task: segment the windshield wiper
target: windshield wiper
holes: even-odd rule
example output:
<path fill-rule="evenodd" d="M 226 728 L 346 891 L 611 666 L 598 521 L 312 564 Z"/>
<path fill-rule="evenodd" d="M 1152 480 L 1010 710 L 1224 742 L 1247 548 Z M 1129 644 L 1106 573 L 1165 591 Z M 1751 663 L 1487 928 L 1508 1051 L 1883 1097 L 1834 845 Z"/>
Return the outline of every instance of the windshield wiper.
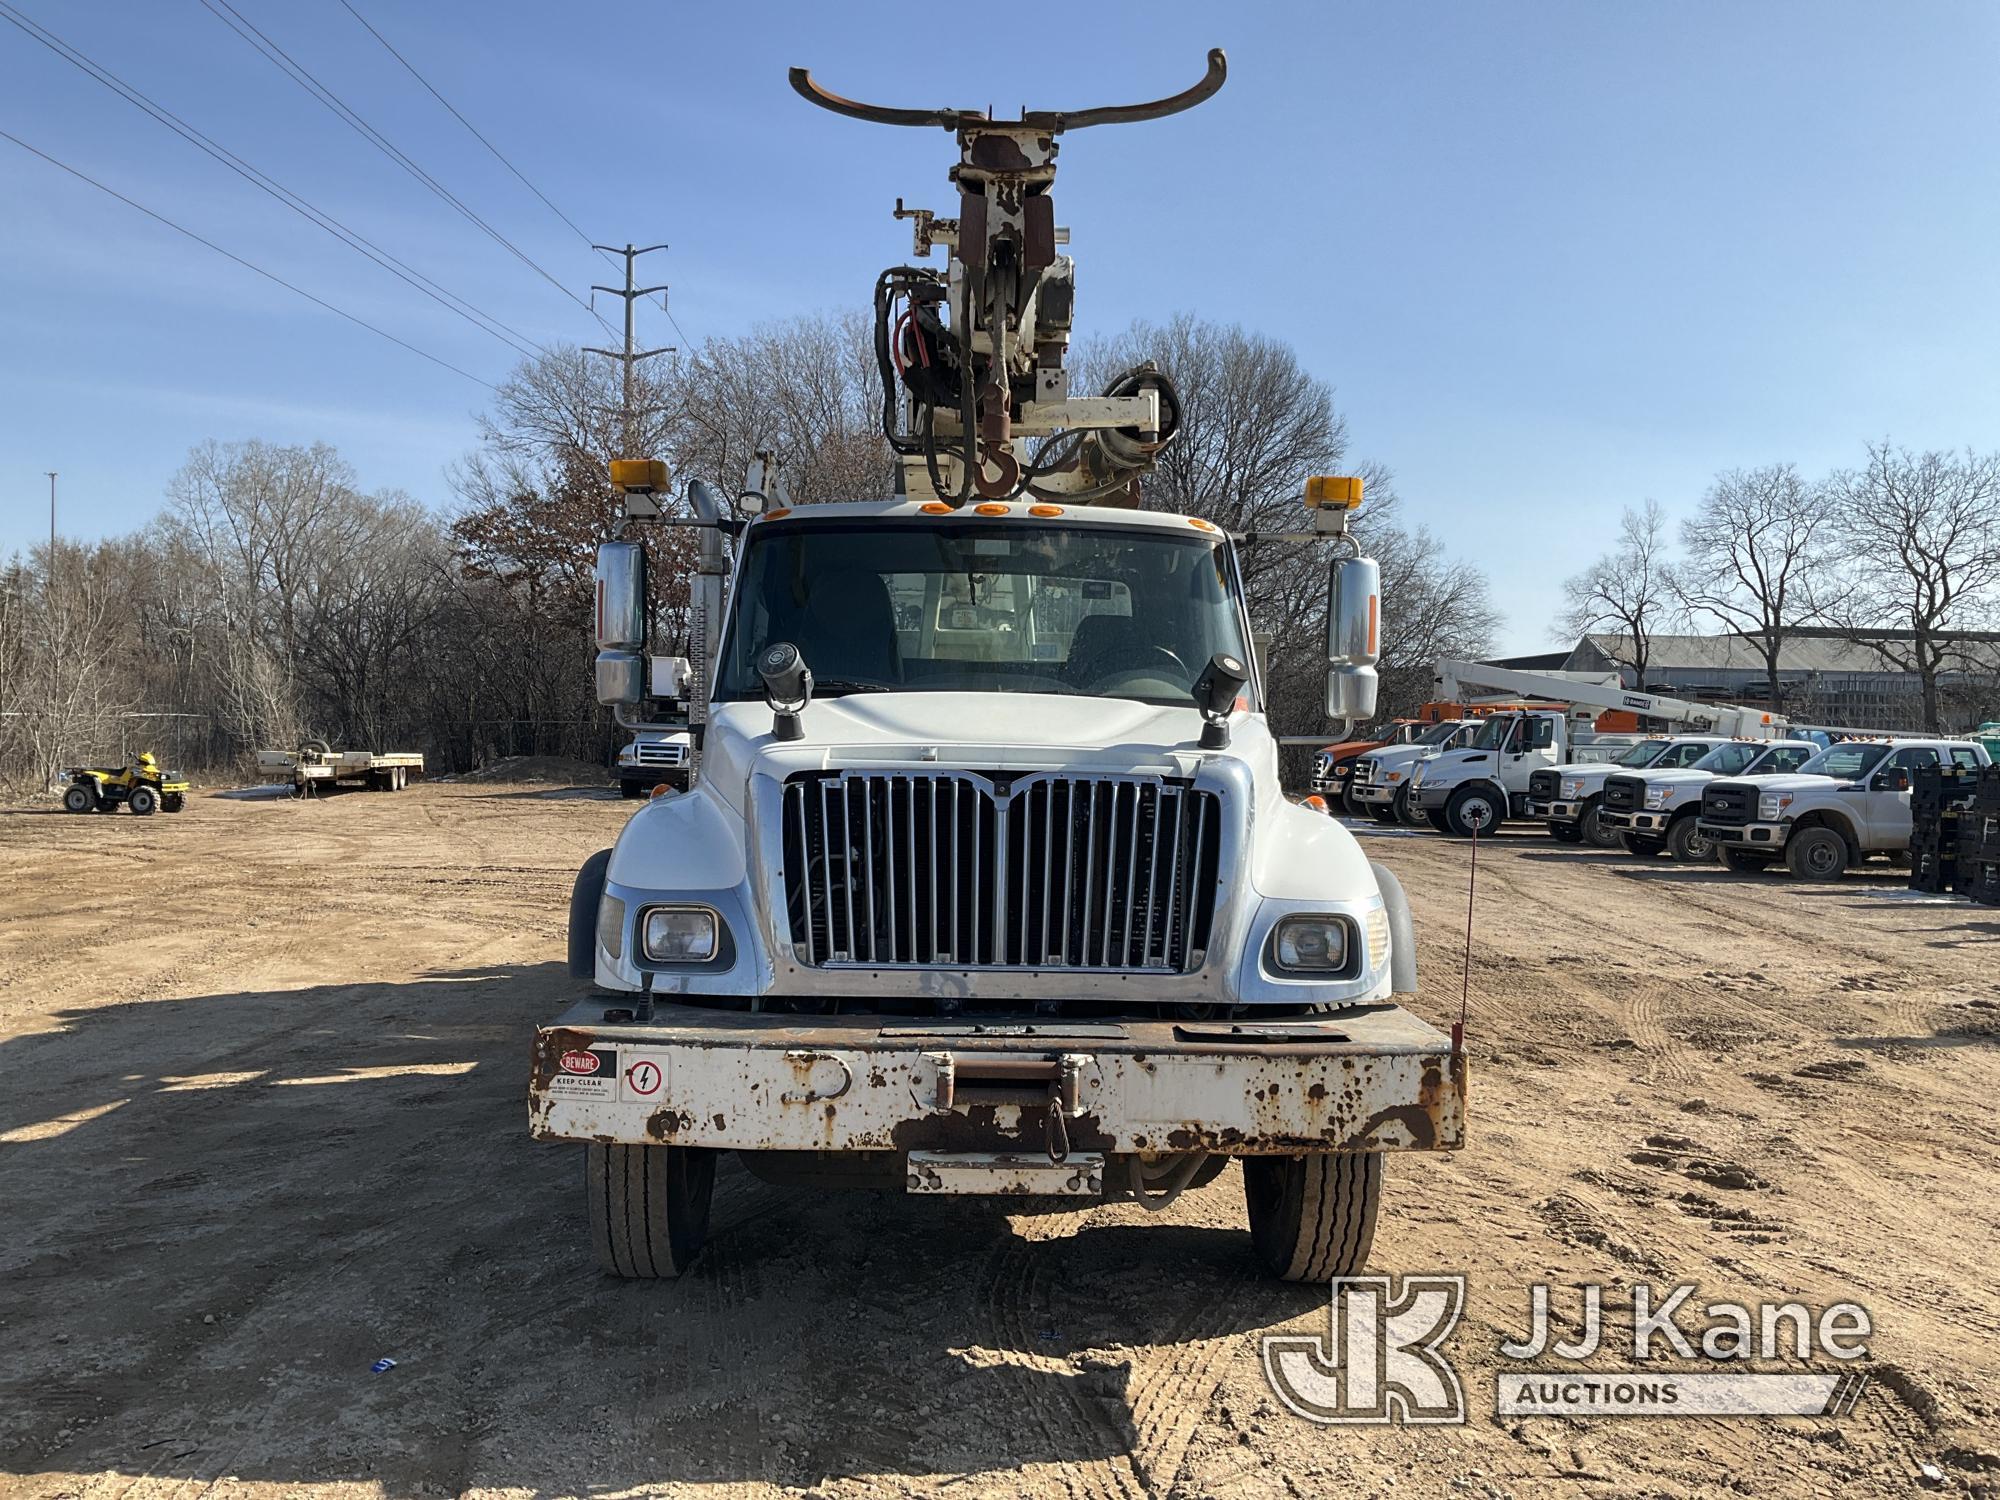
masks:
<path fill-rule="evenodd" d="M 895 690 L 888 685 L 851 679 L 815 677 L 813 684 L 814 695 L 837 695 L 851 693 L 887 692 Z"/>

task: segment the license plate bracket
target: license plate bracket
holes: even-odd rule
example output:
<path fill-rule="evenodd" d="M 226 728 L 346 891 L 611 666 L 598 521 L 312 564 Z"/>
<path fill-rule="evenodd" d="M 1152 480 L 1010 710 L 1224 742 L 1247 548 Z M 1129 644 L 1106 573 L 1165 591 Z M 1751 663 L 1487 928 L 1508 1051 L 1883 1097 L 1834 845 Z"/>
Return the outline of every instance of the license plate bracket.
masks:
<path fill-rule="evenodd" d="M 905 1188 L 911 1194 L 954 1195 L 1099 1197 L 1103 1195 L 1104 1156 L 1098 1152 L 1076 1152 L 1055 1163 L 1044 1154 L 1014 1152 L 970 1153 L 911 1151 L 907 1158 Z"/>

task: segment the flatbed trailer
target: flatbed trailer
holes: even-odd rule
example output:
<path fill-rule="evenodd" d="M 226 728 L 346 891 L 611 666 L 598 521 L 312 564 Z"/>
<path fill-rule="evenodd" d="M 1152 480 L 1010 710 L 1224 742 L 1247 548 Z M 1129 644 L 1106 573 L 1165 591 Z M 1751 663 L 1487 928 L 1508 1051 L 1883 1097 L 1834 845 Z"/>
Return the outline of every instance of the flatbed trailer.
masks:
<path fill-rule="evenodd" d="M 380 753 L 366 750 L 334 750 L 316 741 L 293 751 L 258 750 L 259 779 L 268 783 L 291 785 L 295 796 L 305 796 L 314 790 L 343 786 L 381 791 L 402 790 L 411 779 L 423 776 L 425 759 L 421 753 L 407 752 Z"/>

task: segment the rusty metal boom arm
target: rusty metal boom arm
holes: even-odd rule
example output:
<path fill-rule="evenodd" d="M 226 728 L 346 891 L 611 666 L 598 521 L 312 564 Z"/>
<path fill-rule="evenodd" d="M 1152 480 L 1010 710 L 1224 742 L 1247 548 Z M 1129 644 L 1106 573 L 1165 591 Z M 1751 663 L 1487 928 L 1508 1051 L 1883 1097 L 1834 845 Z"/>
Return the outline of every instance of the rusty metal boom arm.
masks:
<path fill-rule="evenodd" d="M 867 104 L 837 95 L 817 84 L 807 68 L 790 68 L 788 76 L 793 89 L 808 101 L 830 111 L 861 120 L 895 126 L 939 128 L 955 131 L 969 125 L 992 123 L 1015 123 L 1056 133 L 1097 125 L 1146 121 L 1185 111 L 1213 96 L 1226 80 L 1226 56 L 1221 48 L 1209 50 L 1205 76 L 1191 88 L 1162 99 L 1134 105 L 1100 107 L 1076 111 L 1026 111 L 1018 122 L 991 122 L 984 110 L 914 109 Z"/>

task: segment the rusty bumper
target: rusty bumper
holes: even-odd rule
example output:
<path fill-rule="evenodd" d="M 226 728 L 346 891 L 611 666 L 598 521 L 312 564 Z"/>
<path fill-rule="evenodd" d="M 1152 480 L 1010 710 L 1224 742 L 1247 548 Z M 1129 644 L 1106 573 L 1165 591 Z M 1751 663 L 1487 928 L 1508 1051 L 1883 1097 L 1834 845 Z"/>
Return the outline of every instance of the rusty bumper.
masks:
<path fill-rule="evenodd" d="M 1047 1151 L 1053 1138 L 1079 1151 L 1152 1155 L 1200 1150 L 1236 1155 L 1375 1150 L 1449 1150 L 1464 1144 L 1467 1064 L 1445 1035 L 1395 1005 L 1367 1005 L 1328 1016 L 1235 1022 L 984 1020 L 779 1015 L 671 1006 L 644 1025 L 618 1019 L 630 997 L 595 996 L 536 1033 L 529 1098 L 531 1131 L 537 1138 L 754 1150 L 941 1152 Z"/>

